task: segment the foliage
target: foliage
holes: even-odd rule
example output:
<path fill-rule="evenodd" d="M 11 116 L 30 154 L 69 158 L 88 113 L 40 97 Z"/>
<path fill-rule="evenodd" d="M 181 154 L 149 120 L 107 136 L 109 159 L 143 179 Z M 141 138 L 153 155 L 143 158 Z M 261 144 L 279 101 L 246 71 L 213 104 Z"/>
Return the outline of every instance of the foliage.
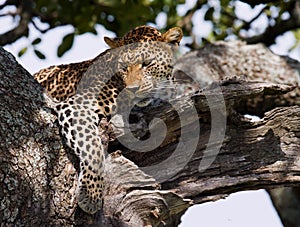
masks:
<path fill-rule="evenodd" d="M 192 42 L 189 46 L 192 48 L 196 48 L 206 41 L 222 40 L 230 38 L 246 40 L 249 43 L 263 42 L 267 45 L 272 45 L 275 41 L 276 37 L 287 31 L 293 30 L 297 41 L 294 47 L 298 45 L 300 38 L 296 29 L 300 26 L 300 9 L 298 0 L 274 1 L 269 0 L 259 1 L 244 0 L 243 2 L 230 0 L 202 0 L 194 1 L 190 0 L 188 5 L 183 12 L 179 13 L 178 6 L 184 4 L 185 0 L 143 0 L 139 1 L 135 0 L 92 0 L 88 1 L 72 0 L 56 0 L 52 1 L 40 0 L 35 1 L 29 0 L 18 1 L 12 0 L 8 0 L 0 6 L 0 20 L 11 17 L 16 21 L 17 26 L 8 31 L 1 34 L 0 41 L 0 45 L 10 44 L 23 37 L 28 37 L 31 30 L 27 27 L 31 24 L 41 33 L 40 37 L 31 42 L 28 46 L 21 49 L 18 56 L 22 56 L 31 46 L 39 59 L 44 59 L 45 55 L 38 49 L 38 45 L 42 40 L 42 34 L 59 26 L 72 25 L 75 31 L 66 35 L 59 46 L 56 54 L 60 57 L 72 47 L 75 36 L 89 32 L 90 33 L 97 34 L 95 26 L 99 24 L 103 25 L 108 30 L 115 32 L 117 36 L 122 36 L 129 30 L 134 27 L 143 24 L 149 23 L 156 24 L 157 15 L 163 13 L 167 16 L 163 30 L 173 26 L 179 26 L 183 28 L 185 36 L 192 36 Z M 204 37 L 195 36 L 195 29 L 202 29 L 195 26 L 197 20 L 209 21 L 211 25 L 211 31 Z M 246 19 L 238 13 L 236 9 L 242 5 L 246 9 L 250 10 L 254 6 L 257 12 L 251 19 Z M 259 32 L 255 31 L 255 23 L 262 18 L 265 18 L 266 26 Z M 47 27 L 46 29 L 40 27 Z"/>

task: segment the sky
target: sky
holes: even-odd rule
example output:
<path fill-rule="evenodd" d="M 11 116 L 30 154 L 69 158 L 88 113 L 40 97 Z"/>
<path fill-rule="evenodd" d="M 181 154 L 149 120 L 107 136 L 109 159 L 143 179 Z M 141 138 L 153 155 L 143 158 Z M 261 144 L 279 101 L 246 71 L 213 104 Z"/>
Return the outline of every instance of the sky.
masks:
<path fill-rule="evenodd" d="M 283 226 L 271 203 L 269 196 L 264 190 L 241 192 L 232 194 L 227 198 L 214 202 L 210 202 L 200 205 L 196 205 L 189 209 L 183 217 L 181 227 L 192 227 L 196 226 L 219 227 L 244 227 L 251 226 L 261 227 L 266 226 L 279 227 Z M 44 35 L 42 43 L 38 45 L 38 49 L 42 51 L 46 56 L 46 60 L 39 60 L 34 54 L 31 48 L 19 59 L 16 54 L 25 46 L 36 38 L 41 36 L 32 26 L 29 39 L 23 38 L 12 44 L 4 47 L 7 51 L 12 53 L 20 64 L 32 74 L 43 68 L 53 65 L 71 63 L 90 59 L 96 56 L 107 48 L 103 40 L 104 36 L 114 37 L 114 33 L 105 30 L 102 26 L 98 25 L 96 28 L 98 35 L 86 34 L 76 37 L 72 49 L 61 58 L 57 58 L 56 54 L 57 48 L 61 41 L 63 36 L 73 31 L 72 26 L 67 26 L 51 30 Z M 290 32 L 279 37 L 271 48 L 275 53 L 283 55 L 287 53 L 287 51 L 293 44 L 295 40 L 292 33 Z M 199 36 L 206 36 L 212 24 L 203 20 L 203 12 L 198 12 L 192 19 L 195 26 L 195 33 Z M 248 12 L 246 13 L 241 13 L 240 17 L 250 18 L 255 14 L 255 10 L 259 10 L 259 7 L 253 10 L 249 8 L 245 4 L 237 3 L 241 12 Z M 0 32 L 6 31 L 13 26 L 15 22 L 9 19 L 1 17 L 0 20 Z M 178 8 L 179 13 L 183 13 L 191 6 L 195 0 L 190 0 L 184 5 Z M 166 15 L 160 14 L 157 20 L 158 27 L 163 27 L 165 22 Z M 289 56 L 299 60 L 299 48 L 296 48 Z M 257 30 L 264 26 L 264 20 L 263 18 L 256 22 Z M 182 42 L 189 41 L 187 39 Z"/>

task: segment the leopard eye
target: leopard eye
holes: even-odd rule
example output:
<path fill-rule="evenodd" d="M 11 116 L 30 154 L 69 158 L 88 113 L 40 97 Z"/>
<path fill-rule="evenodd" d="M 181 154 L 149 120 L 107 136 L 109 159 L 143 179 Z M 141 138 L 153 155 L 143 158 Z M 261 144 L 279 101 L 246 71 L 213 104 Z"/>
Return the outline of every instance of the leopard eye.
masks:
<path fill-rule="evenodd" d="M 150 65 L 152 63 L 153 59 L 149 59 L 151 60 L 146 60 L 142 63 L 142 67 L 146 67 Z"/>

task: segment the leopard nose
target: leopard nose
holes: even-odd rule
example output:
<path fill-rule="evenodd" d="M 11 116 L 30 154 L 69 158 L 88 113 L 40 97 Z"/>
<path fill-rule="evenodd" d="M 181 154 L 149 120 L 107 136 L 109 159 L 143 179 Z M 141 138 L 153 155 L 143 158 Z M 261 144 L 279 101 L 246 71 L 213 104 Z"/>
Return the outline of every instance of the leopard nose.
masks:
<path fill-rule="evenodd" d="M 139 87 L 137 86 L 133 86 L 135 87 L 131 87 L 127 88 L 128 90 L 135 94 L 139 89 Z"/>

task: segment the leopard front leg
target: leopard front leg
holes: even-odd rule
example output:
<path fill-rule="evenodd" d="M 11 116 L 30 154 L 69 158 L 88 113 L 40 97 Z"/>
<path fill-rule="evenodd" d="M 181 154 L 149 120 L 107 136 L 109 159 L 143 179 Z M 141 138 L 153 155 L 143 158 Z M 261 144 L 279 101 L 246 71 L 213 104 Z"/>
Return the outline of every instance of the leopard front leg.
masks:
<path fill-rule="evenodd" d="M 76 195 L 77 193 L 78 205 L 86 212 L 92 214 L 98 211 L 102 206 L 102 202 L 104 186 L 104 166 L 105 158 L 104 149 L 98 131 L 99 118 L 94 108 L 96 101 L 89 103 L 85 103 L 81 101 L 80 97 L 75 96 L 66 102 L 56 105 L 56 110 L 58 114 L 58 119 L 61 131 L 66 140 L 68 146 L 73 150 L 80 160 L 80 170 L 77 190 Z"/>

